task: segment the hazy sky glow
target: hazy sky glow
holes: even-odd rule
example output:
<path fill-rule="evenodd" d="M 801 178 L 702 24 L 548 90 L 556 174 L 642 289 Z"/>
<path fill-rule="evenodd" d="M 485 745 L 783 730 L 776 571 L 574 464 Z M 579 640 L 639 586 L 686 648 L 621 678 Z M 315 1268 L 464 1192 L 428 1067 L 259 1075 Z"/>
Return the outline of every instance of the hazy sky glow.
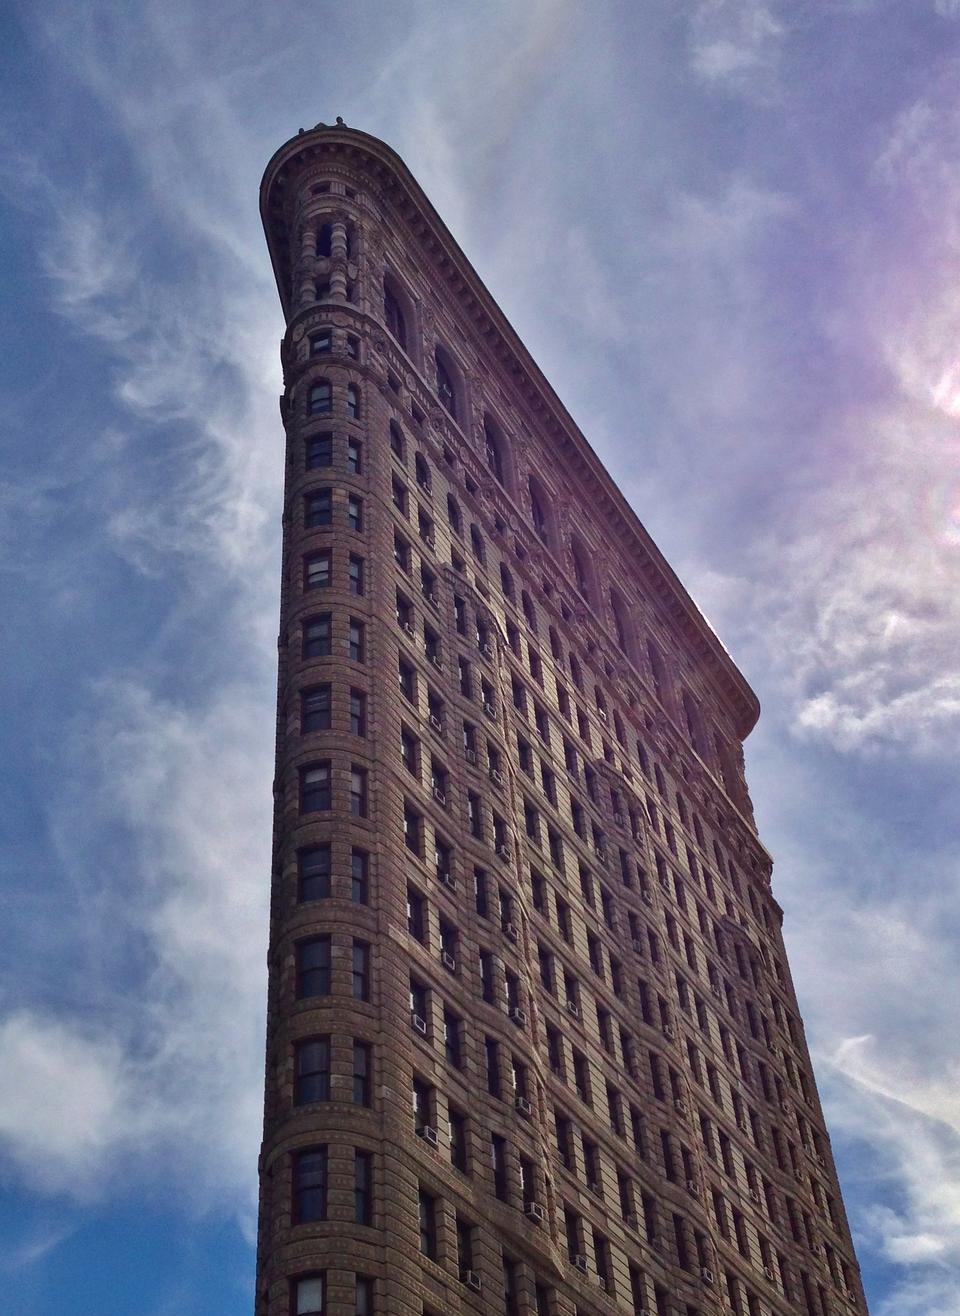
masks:
<path fill-rule="evenodd" d="M 260 175 L 272 152 L 298 129 L 341 114 L 400 153 L 758 693 L 765 710 L 746 755 L 761 834 L 776 860 L 774 883 L 874 1316 L 960 1316 L 960 1044 L 957 1024 L 960 846 L 956 783 L 960 690 L 960 0 L 651 0 L 583 5 L 566 0 L 230 4 L 181 0 L 49 1 L 8 6 L 0 32 L 11 59 L 0 102 L 3 267 L 0 528 L 6 769 L 0 784 L 0 1291 L 9 1316 L 250 1316 L 261 1092 L 282 460 L 278 343 L 283 326 L 256 206 Z"/>

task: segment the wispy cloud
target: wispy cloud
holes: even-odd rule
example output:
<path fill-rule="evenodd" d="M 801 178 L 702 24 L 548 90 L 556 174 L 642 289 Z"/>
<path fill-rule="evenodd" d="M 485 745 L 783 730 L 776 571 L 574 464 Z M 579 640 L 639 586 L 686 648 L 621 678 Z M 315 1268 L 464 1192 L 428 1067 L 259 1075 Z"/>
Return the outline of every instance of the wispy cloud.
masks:
<path fill-rule="evenodd" d="M 692 68 L 704 81 L 718 88 L 749 96 L 769 95 L 774 86 L 781 46 L 787 32 L 787 25 L 777 11 L 779 7 L 764 0 L 696 0 L 690 20 L 690 56 Z"/>

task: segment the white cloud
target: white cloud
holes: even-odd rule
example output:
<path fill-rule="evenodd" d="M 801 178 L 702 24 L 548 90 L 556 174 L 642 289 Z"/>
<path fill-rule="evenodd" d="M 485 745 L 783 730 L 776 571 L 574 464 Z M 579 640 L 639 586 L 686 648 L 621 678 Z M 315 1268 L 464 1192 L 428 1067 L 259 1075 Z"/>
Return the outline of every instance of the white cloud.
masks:
<path fill-rule="evenodd" d="M 694 71 L 707 83 L 742 94 L 759 95 L 769 90 L 778 65 L 780 52 L 787 30 L 775 7 L 765 0 L 698 0 L 691 17 L 690 59 Z"/>
<path fill-rule="evenodd" d="M 252 1219 L 260 1111 L 267 905 L 270 881 L 270 762 L 272 719 L 261 691 L 229 684 L 200 710 L 174 706 L 133 685 L 107 686 L 98 695 L 98 717 L 79 727 L 61 761 L 72 787 L 59 801 L 53 820 L 61 860 L 82 901 L 72 934 L 84 957 L 76 1010 L 67 1002 L 56 1015 L 29 1008 L 14 1009 L 0 1023 L 0 1041 L 6 1059 L 0 1079 L 0 1146 L 32 1186 L 85 1199 L 119 1190 L 119 1171 L 162 1162 L 165 1175 L 151 1177 L 151 1190 L 163 1194 L 174 1180 L 194 1206 L 210 1207 L 229 1188 L 246 1223 Z M 103 866 L 108 834 L 117 826 L 130 840 L 121 864 Z M 106 971 L 95 967 L 109 949 Z"/>

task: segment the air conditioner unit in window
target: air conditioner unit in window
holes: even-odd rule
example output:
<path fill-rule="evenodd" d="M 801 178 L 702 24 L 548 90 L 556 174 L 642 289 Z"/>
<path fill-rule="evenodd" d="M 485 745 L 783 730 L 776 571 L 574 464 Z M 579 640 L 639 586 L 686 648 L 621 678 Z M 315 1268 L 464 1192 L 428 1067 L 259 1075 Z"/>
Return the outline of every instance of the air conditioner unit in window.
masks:
<path fill-rule="evenodd" d="M 694 1196 L 698 1196 L 698 1186 L 696 1181 L 692 1179 L 688 1179 L 686 1182 L 686 1189 L 689 1194 Z"/>
<path fill-rule="evenodd" d="M 496 847 L 496 852 L 497 856 L 505 860 L 509 860 L 511 856 L 509 847 L 505 844 L 502 843 Z"/>
<path fill-rule="evenodd" d="M 669 879 L 663 877 L 659 879 L 660 883 L 662 889 L 669 894 L 671 890 Z"/>
<path fill-rule="evenodd" d="M 543 1207 L 538 1203 L 534 1201 L 529 1201 L 524 1204 L 524 1213 L 531 1219 L 538 1223 L 544 1222 L 545 1217 L 545 1212 Z"/>
<path fill-rule="evenodd" d="M 644 902 L 651 906 L 653 902 L 652 894 L 648 888 L 644 887 L 641 890 L 641 896 Z"/>
<path fill-rule="evenodd" d="M 712 1270 L 707 1267 L 702 1267 L 700 1272 L 701 1280 L 708 1285 L 712 1285 L 714 1281 L 714 1276 Z"/>
<path fill-rule="evenodd" d="M 429 721 L 434 730 L 442 733 L 443 725 L 441 719 L 436 715 L 431 713 L 429 716 Z"/>
<path fill-rule="evenodd" d="M 616 824 L 620 826 L 625 826 L 625 818 L 623 814 L 616 811 L 613 816 Z"/>
<path fill-rule="evenodd" d="M 789 1117 L 791 1112 L 789 1104 L 786 1102 L 781 1102 L 780 1105 L 781 1112 L 786 1116 Z"/>
<path fill-rule="evenodd" d="M 602 1188 L 599 1182 L 590 1179 L 587 1184 L 588 1190 L 593 1194 L 599 1197 L 602 1197 Z"/>
<path fill-rule="evenodd" d="M 448 872 L 440 872 L 438 875 L 438 880 L 443 886 L 452 891 L 456 889 L 456 882 L 452 875 Z"/>
<path fill-rule="evenodd" d="M 526 1016 L 524 1010 L 519 1007 L 513 1007 L 510 1011 L 510 1019 L 519 1026 L 525 1026 L 526 1022 Z"/>
<path fill-rule="evenodd" d="M 515 1099 L 515 1108 L 517 1112 L 528 1117 L 532 1114 L 532 1107 L 530 1101 L 525 1097 L 518 1095 Z"/>
<path fill-rule="evenodd" d="M 606 1292 L 608 1285 L 606 1278 L 601 1275 L 597 1275 L 597 1282 L 600 1288 Z"/>
<path fill-rule="evenodd" d="M 425 544 L 433 551 L 436 547 L 435 535 L 429 533 L 424 536 Z"/>
<path fill-rule="evenodd" d="M 566 1005 L 568 1012 L 576 1018 L 580 1018 L 580 1009 L 578 1003 L 574 1000 L 567 1000 Z"/>
<path fill-rule="evenodd" d="M 635 1213 L 631 1212 L 624 1217 L 625 1222 L 629 1228 L 635 1231 L 639 1231 L 640 1227 L 638 1216 Z"/>
<path fill-rule="evenodd" d="M 456 962 L 455 957 L 446 951 L 441 951 L 441 959 L 445 968 L 452 972 L 456 970 Z"/>
<path fill-rule="evenodd" d="M 821 1167 L 825 1167 L 826 1163 L 825 1158 L 822 1154 L 818 1153 L 814 1153 L 816 1161 Z"/>
<path fill-rule="evenodd" d="M 518 929 L 514 923 L 508 921 L 503 923 L 502 928 L 503 933 L 507 939 L 513 943 L 517 943 L 519 935 Z"/>
<path fill-rule="evenodd" d="M 496 716 L 496 710 L 494 705 L 487 701 L 484 701 L 483 706 L 483 711 L 489 718 L 494 719 Z"/>
<path fill-rule="evenodd" d="M 411 1024 L 414 1029 L 426 1037 L 427 1031 L 427 1022 L 423 1017 L 414 1013 L 411 1016 Z"/>
<path fill-rule="evenodd" d="M 713 995 L 718 999 L 722 1000 L 722 996 L 723 996 L 721 988 L 717 984 L 712 984 L 710 989 Z"/>
<path fill-rule="evenodd" d="M 498 785 L 502 785 L 503 781 L 502 775 L 497 768 L 489 768 L 489 774 L 491 781 Z"/>
<path fill-rule="evenodd" d="M 571 1257 L 572 1264 L 580 1271 L 585 1274 L 588 1268 L 586 1257 L 580 1254 Z"/>
<path fill-rule="evenodd" d="M 761 1203 L 761 1197 L 759 1191 L 752 1187 L 749 1191 L 750 1198 L 755 1204 L 760 1205 Z"/>
<path fill-rule="evenodd" d="M 482 655 L 488 658 L 493 658 L 493 648 L 489 643 L 485 642 L 479 645 L 479 649 Z"/>
<path fill-rule="evenodd" d="M 686 1112 L 686 1106 L 684 1100 L 681 1098 L 676 1098 L 674 1102 L 675 1109 L 678 1114 L 684 1115 Z"/>
<path fill-rule="evenodd" d="M 408 622 L 403 622 L 401 623 L 403 631 L 409 636 L 412 637 L 416 635 L 412 624 Z"/>
<path fill-rule="evenodd" d="M 477 765 L 477 754 L 475 750 L 468 748 L 465 751 L 466 762 L 472 765 Z"/>
<path fill-rule="evenodd" d="M 775 1275 L 773 1270 L 770 1266 L 765 1266 L 763 1272 L 766 1279 L 772 1283 L 775 1281 Z"/>
<path fill-rule="evenodd" d="M 476 1292 L 480 1292 L 482 1288 L 482 1284 L 480 1276 L 475 1272 L 471 1270 L 461 1271 L 461 1281 L 468 1287 Z"/>
<path fill-rule="evenodd" d="M 435 608 L 439 609 L 439 602 L 438 598 L 434 593 L 424 591 L 424 597 L 428 603 Z"/>
<path fill-rule="evenodd" d="M 446 805 L 446 797 L 443 791 L 438 787 L 433 787 L 433 795 L 436 801 L 442 805 Z"/>
<path fill-rule="evenodd" d="M 642 941 L 638 938 L 634 938 L 632 941 L 632 946 L 635 953 L 641 957 L 645 954 L 645 949 Z"/>
<path fill-rule="evenodd" d="M 673 1027 L 669 1024 L 665 1024 L 662 1029 L 663 1035 L 667 1040 L 674 1040 L 675 1034 Z"/>
<path fill-rule="evenodd" d="M 601 846 L 594 846 L 594 852 L 596 857 L 601 863 L 605 863 L 607 859 L 607 852 L 605 848 Z"/>
<path fill-rule="evenodd" d="M 608 716 L 605 710 L 599 707 L 596 711 L 598 716 L 603 723 L 606 723 L 608 720 Z"/>
<path fill-rule="evenodd" d="M 443 672 L 443 664 L 441 658 L 436 654 L 429 655 L 429 660 L 431 663 L 438 671 Z"/>
<path fill-rule="evenodd" d="M 420 1127 L 416 1130 L 418 1136 L 434 1147 L 438 1146 L 438 1135 L 436 1130 L 429 1126 L 425 1125 Z"/>

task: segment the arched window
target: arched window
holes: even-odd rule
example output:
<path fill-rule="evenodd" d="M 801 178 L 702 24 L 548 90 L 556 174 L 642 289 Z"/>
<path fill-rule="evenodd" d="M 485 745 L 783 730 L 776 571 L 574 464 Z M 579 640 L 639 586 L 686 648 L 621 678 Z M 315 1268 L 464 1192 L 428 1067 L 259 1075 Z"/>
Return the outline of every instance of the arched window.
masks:
<path fill-rule="evenodd" d="M 325 222 L 318 227 L 316 241 L 316 256 L 322 258 L 330 258 L 332 251 L 332 231 L 333 225 L 329 222 Z"/>
<path fill-rule="evenodd" d="M 401 460 L 404 460 L 404 440 L 402 431 L 399 424 L 395 420 L 391 420 L 389 424 L 389 438 L 391 451 Z"/>
<path fill-rule="evenodd" d="M 346 391 L 347 411 L 348 417 L 355 420 L 359 419 L 360 411 L 360 405 L 359 392 L 356 385 L 349 384 Z"/>
<path fill-rule="evenodd" d="M 589 601 L 590 597 L 590 578 L 585 547 L 579 539 L 572 539 L 570 547 L 577 589 L 584 598 Z"/>
<path fill-rule="evenodd" d="M 459 505 L 456 499 L 452 494 L 448 494 L 447 499 L 447 509 L 448 523 L 451 529 L 458 535 L 462 535 L 462 520 Z"/>
<path fill-rule="evenodd" d="M 309 392 L 307 404 L 307 415 L 326 414 L 332 412 L 332 391 L 330 381 L 320 380 L 312 384 Z"/>
<path fill-rule="evenodd" d="M 385 275 L 383 287 L 384 297 L 384 317 L 387 328 L 403 349 L 407 351 L 407 331 L 404 313 L 389 275 Z"/>
<path fill-rule="evenodd" d="M 485 548 L 483 538 L 481 533 L 476 525 L 472 523 L 470 527 L 470 536 L 471 548 L 475 558 L 482 564 L 485 562 Z"/>
<path fill-rule="evenodd" d="M 500 568 L 501 589 L 506 598 L 512 601 L 515 599 L 514 585 L 512 575 L 507 564 L 501 561 Z"/>
<path fill-rule="evenodd" d="M 418 485 L 426 492 L 430 492 L 431 488 L 431 475 L 429 466 L 422 454 L 418 452 L 415 459 L 415 475 Z"/>
<path fill-rule="evenodd" d="M 455 420 L 458 419 L 457 410 L 457 403 L 452 374 L 446 362 L 441 354 L 441 349 L 437 348 L 435 355 L 437 390 L 438 397 L 441 404 Z"/>
<path fill-rule="evenodd" d="M 345 240 L 346 256 L 348 260 L 353 259 L 355 247 L 355 227 L 351 224 L 346 226 L 345 231 Z"/>
<path fill-rule="evenodd" d="M 662 657 L 658 646 L 650 639 L 647 644 L 647 653 L 654 685 L 655 695 L 664 703 L 667 691 L 667 683 L 666 672 Z"/>
<path fill-rule="evenodd" d="M 483 425 L 486 463 L 490 472 L 501 485 L 505 485 L 504 474 L 503 440 L 495 424 L 489 415 L 485 415 Z"/>
<path fill-rule="evenodd" d="M 581 666 L 575 653 L 571 652 L 569 656 L 569 663 L 571 676 L 575 686 L 579 691 L 583 692 L 583 680 Z"/>
<path fill-rule="evenodd" d="M 613 621 L 619 647 L 624 654 L 632 659 L 636 658 L 635 632 L 631 623 L 629 608 L 623 596 L 616 587 L 610 587 L 609 598 Z"/>
<path fill-rule="evenodd" d="M 531 475 L 528 481 L 531 509 L 531 517 L 535 532 L 544 544 L 549 542 L 547 518 L 545 510 L 545 501 L 543 492 L 535 478 Z"/>
<path fill-rule="evenodd" d="M 701 757 L 706 759 L 708 755 L 708 748 L 704 731 L 702 719 L 698 705 L 688 690 L 683 689 L 681 696 L 681 701 L 688 732 L 692 746 Z"/>

